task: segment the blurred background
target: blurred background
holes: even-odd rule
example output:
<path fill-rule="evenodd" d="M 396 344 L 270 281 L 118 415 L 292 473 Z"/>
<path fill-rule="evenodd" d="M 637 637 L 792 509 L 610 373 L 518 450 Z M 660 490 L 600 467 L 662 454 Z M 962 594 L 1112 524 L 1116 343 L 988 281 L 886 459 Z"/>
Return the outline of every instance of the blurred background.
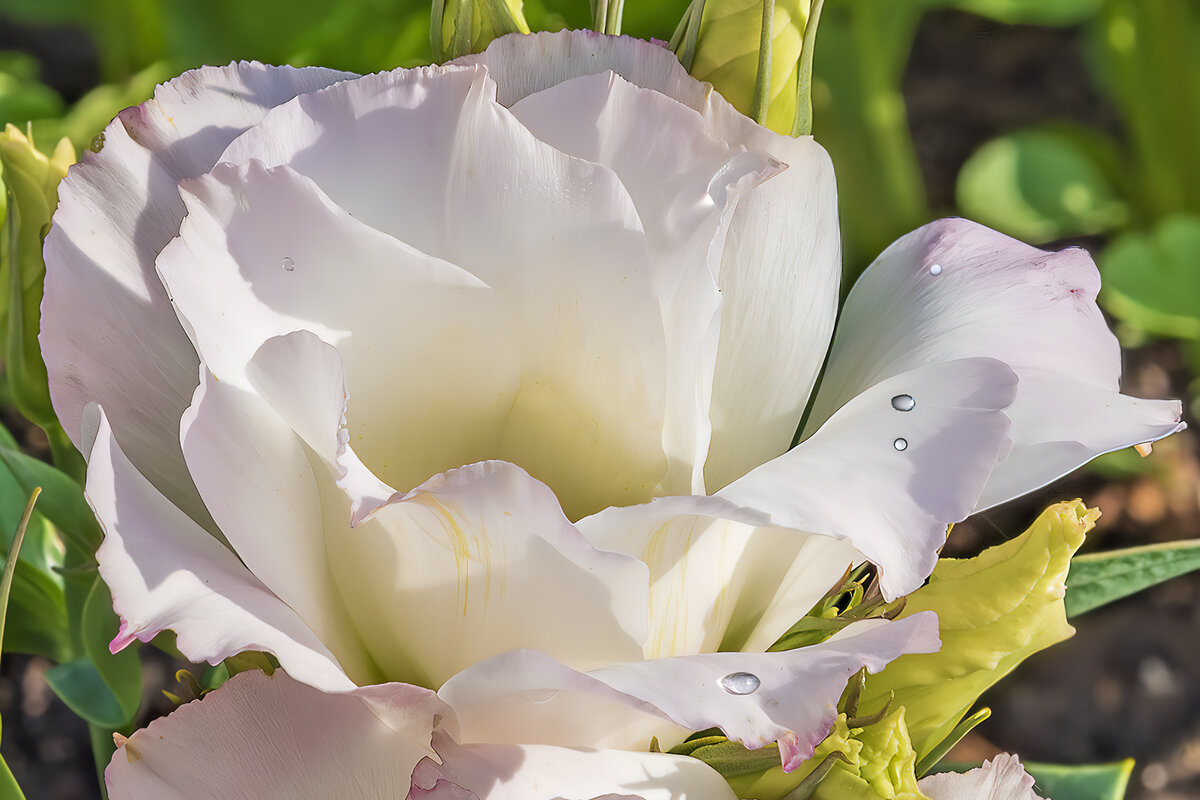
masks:
<path fill-rule="evenodd" d="M 1150 459 L 1125 450 L 1023 500 L 957 525 L 945 554 L 969 555 L 1018 534 L 1051 502 L 1078 497 L 1104 511 L 1085 551 L 1200 537 L 1200 382 L 1200 4 L 1193 0 L 827 0 L 818 38 L 813 95 L 816 137 L 829 149 L 838 172 L 847 286 L 892 239 L 936 217 L 960 214 L 1047 249 L 1082 244 L 1097 258 L 1105 282 L 1100 302 L 1125 348 L 1125 392 L 1138 396 L 1183 398 L 1190 430 L 1156 445 Z M 32 132 L 36 145 L 48 154 L 63 135 L 84 151 L 116 111 L 150 97 L 155 84 L 191 67 L 245 59 L 369 71 L 430 62 L 429 4 L 423 0 L 258 0 L 0 0 L 0 121 Z M 1072 620 L 1076 638 L 1033 657 L 983 700 L 995 714 L 960 745 L 955 758 L 977 760 L 1004 749 L 1037 761 L 1073 764 L 1137 758 L 1130 799 L 1182 800 L 1200 794 L 1200 576 L 1195 572 Z M 54 663 L 43 655 L 7 651 L 0 663 L 2 754 L 30 799 L 98 797 L 88 726 L 53 693 L 44 676 Z M 143 699 L 134 723 L 139 726 L 174 707 L 161 690 L 178 691 L 171 657 L 143 647 Z M 627 0 L 624 32 L 669 39 L 687 3 Z M 587 27 L 590 15 L 584 1 L 530 0 L 524 7 L 531 28 Z M 0 419 L 27 454 L 47 459 L 51 442 L 0 394 Z M 0 494 L 0 530 L 10 537 L 25 498 Z"/>

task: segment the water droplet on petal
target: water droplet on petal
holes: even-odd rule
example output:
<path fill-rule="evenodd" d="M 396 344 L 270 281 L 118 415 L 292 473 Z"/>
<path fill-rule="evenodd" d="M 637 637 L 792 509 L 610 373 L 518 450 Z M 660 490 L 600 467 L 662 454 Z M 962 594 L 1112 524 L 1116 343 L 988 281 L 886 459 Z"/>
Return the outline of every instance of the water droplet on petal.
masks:
<path fill-rule="evenodd" d="M 290 257 L 284 257 L 282 261 L 282 266 L 285 271 L 291 272 L 295 270 L 295 264 L 294 260 Z"/>
<path fill-rule="evenodd" d="M 559 690 L 549 689 L 531 690 L 520 693 L 522 698 L 533 704 L 543 704 L 551 701 L 559 694 Z"/>
<path fill-rule="evenodd" d="M 930 274 L 936 276 L 941 274 L 943 267 L 939 264 L 934 264 L 930 266 L 929 271 Z"/>
<path fill-rule="evenodd" d="M 903 451 L 907 449 L 908 443 L 906 439 L 902 438 L 896 438 L 893 443 L 894 448 L 898 451 Z"/>
<path fill-rule="evenodd" d="M 915 400 L 911 395 L 905 394 L 901 394 L 894 396 L 891 400 L 891 405 L 895 410 L 905 412 L 911 411 L 915 406 Z"/>
<path fill-rule="evenodd" d="M 735 672 L 726 675 L 719 680 L 720 685 L 729 693 L 737 695 L 747 695 L 756 691 L 761 683 L 759 677 L 750 672 Z"/>

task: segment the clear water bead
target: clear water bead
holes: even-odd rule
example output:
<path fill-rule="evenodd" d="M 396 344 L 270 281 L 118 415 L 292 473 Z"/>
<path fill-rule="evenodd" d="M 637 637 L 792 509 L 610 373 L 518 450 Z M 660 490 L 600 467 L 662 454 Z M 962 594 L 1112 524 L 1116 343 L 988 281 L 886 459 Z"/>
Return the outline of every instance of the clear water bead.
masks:
<path fill-rule="evenodd" d="M 284 257 L 282 261 L 282 268 L 286 271 L 291 272 L 295 270 L 295 264 L 294 260 L 290 257 Z"/>
<path fill-rule="evenodd" d="M 898 451 L 903 451 L 907 449 L 908 443 L 906 439 L 902 438 L 896 438 L 893 443 L 894 448 Z"/>
<path fill-rule="evenodd" d="M 915 407 L 915 400 L 911 395 L 905 394 L 899 394 L 891 398 L 891 405 L 895 410 L 905 412 L 912 411 Z"/>
<path fill-rule="evenodd" d="M 940 275 L 943 269 L 940 264 L 934 264 L 929 267 L 929 273 L 935 276 Z"/>
<path fill-rule="evenodd" d="M 756 691 L 761 683 L 759 677 L 750 672 L 735 672 L 726 675 L 719 680 L 720 685 L 728 692 L 735 695 L 748 695 Z"/>

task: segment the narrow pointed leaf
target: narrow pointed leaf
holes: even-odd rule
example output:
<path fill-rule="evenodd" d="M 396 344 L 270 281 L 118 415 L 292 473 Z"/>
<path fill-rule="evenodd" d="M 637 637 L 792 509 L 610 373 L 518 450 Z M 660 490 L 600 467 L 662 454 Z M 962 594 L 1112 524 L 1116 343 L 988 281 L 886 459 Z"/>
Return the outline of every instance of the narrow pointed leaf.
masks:
<path fill-rule="evenodd" d="M 1076 616 L 1175 577 L 1200 568 L 1200 540 L 1187 540 L 1084 555 L 1073 558 L 1067 580 L 1066 609 L 1068 616 Z"/>

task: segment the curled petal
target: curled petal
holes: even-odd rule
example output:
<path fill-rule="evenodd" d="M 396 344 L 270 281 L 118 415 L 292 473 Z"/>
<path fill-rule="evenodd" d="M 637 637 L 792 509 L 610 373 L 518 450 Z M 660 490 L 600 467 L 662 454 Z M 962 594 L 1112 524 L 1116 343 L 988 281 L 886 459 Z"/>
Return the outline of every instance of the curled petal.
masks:
<path fill-rule="evenodd" d="M 923 778 L 918 785 L 922 793 L 932 800 L 1042 800 L 1034 791 L 1035 779 L 1025 771 L 1018 757 L 1007 754 L 1000 754 L 977 768 L 964 773 L 941 773 Z"/>
<path fill-rule="evenodd" d="M 1074 247 L 1055 253 L 1041 251 L 967 220 L 949 219 L 928 224 L 891 245 L 862 276 L 848 297 L 807 431 L 811 432 L 844 403 L 873 384 L 919 366 L 967 357 L 992 357 L 1006 362 L 1019 376 L 1018 393 L 1008 413 L 1012 421 L 1012 452 L 997 465 L 976 507 L 986 508 L 1037 488 L 1106 451 L 1158 439 L 1181 429 L 1179 402 L 1135 400 L 1119 394 L 1120 350 L 1095 302 L 1100 280 L 1094 263 L 1085 251 Z"/>
<path fill-rule="evenodd" d="M 84 444 L 89 457 L 86 495 L 106 534 L 97 554 L 100 573 L 112 591 L 114 608 L 122 619 L 121 631 L 111 646 L 117 650 L 137 638 L 146 642 L 165 629 L 175 630 L 178 649 L 191 660 L 214 663 L 249 648 L 274 653 L 298 678 L 318 687 L 341 690 L 354 687 L 330 652 L 298 615 L 262 584 L 226 546 L 216 540 L 155 489 L 127 459 L 117 443 L 106 417 L 93 405 L 85 416 Z"/>

